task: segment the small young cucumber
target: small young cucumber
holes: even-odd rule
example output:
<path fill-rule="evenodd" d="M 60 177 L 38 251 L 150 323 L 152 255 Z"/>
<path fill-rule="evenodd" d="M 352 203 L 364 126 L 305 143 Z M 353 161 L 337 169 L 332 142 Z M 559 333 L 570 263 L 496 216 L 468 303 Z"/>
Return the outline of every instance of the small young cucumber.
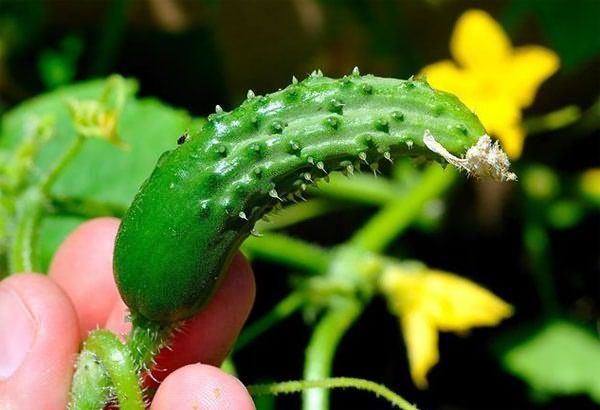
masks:
<path fill-rule="evenodd" d="M 160 323 L 169 323 L 188 318 L 197 312 L 209 299 L 221 280 L 234 252 L 251 232 L 256 221 L 275 206 L 305 189 L 307 185 L 335 171 L 351 172 L 361 165 L 371 165 L 374 171 L 379 160 L 395 158 L 402 155 L 421 156 L 436 160 L 442 158 L 424 145 L 423 136 L 427 129 L 450 154 L 462 156 L 485 132 L 477 117 L 453 95 L 432 89 L 425 81 L 361 76 L 357 72 L 339 79 L 328 78 L 317 71 L 302 82 L 295 81 L 284 89 L 266 96 L 255 96 L 251 91 L 241 106 L 227 113 L 220 108 L 195 135 L 182 137 L 178 148 L 162 155 L 149 179 L 142 186 L 123 220 L 117 237 L 114 258 L 116 280 L 122 296 L 132 313 Z"/>

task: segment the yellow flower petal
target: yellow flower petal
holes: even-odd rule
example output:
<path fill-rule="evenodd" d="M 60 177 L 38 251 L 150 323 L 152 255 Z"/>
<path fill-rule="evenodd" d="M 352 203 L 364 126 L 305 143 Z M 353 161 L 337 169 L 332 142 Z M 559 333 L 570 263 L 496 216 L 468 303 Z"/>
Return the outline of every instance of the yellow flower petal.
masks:
<path fill-rule="evenodd" d="M 427 316 L 423 315 L 418 311 L 410 311 L 401 316 L 401 323 L 406 346 L 411 375 L 416 386 L 422 389 L 426 388 L 428 383 L 426 377 L 428 372 L 439 360 L 437 331 L 434 324 L 428 320 Z"/>
<path fill-rule="evenodd" d="M 516 48 L 510 60 L 510 66 L 506 75 L 509 80 L 507 84 L 512 94 L 521 107 L 526 107 L 532 104 L 536 93 L 541 83 L 556 72 L 559 67 L 559 58 L 553 51 L 539 46 L 528 46 Z"/>
<path fill-rule="evenodd" d="M 465 95 L 468 89 L 468 84 L 471 80 L 455 63 L 449 60 L 443 60 L 443 61 L 429 65 L 421 70 L 421 74 L 424 75 L 428 83 L 434 88 L 453 93 L 462 99 L 461 95 Z"/>
<path fill-rule="evenodd" d="M 468 10 L 459 17 L 450 41 L 450 48 L 452 55 L 456 61 L 466 68 L 492 67 L 497 65 L 509 56 L 511 48 L 511 43 L 500 25 L 487 13 L 481 10 Z"/>
<path fill-rule="evenodd" d="M 477 326 L 493 326 L 512 314 L 512 307 L 484 288 L 468 280 L 455 275 L 439 271 L 429 271 L 423 278 L 426 284 L 427 292 L 427 298 L 430 302 L 425 302 L 428 313 L 434 320 L 438 328 L 443 331 L 452 331 L 461 332 Z"/>
<path fill-rule="evenodd" d="M 495 98 L 490 98 L 480 99 L 475 102 L 471 102 L 470 106 L 478 116 L 489 134 L 499 139 L 503 148 L 511 159 L 515 159 L 520 156 L 524 142 L 525 134 L 521 126 L 521 113 L 517 105 L 504 95 L 499 95 Z"/>
<path fill-rule="evenodd" d="M 419 388 L 425 388 L 427 384 L 426 376 L 428 372 L 439 360 L 437 331 L 446 331 L 463 332 L 475 326 L 493 326 L 512 314 L 512 307 L 485 289 L 468 280 L 446 272 L 431 270 L 420 264 L 405 263 L 389 265 L 380 277 L 379 288 L 386 297 L 391 311 L 400 318 L 403 334 L 405 340 L 412 379 Z"/>
<path fill-rule="evenodd" d="M 527 46 L 514 49 L 502 28 L 490 15 L 481 10 L 468 10 L 458 18 L 450 43 L 451 53 L 459 65 L 447 60 L 426 66 L 422 72 L 433 87 L 456 94 L 463 102 L 477 114 L 489 134 L 498 138 L 510 158 L 515 159 L 521 155 L 525 136 L 521 123 L 521 109 L 532 104 L 540 84 L 559 68 L 559 59 L 553 51 L 539 46 Z"/>
<path fill-rule="evenodd" d="M 504 150 L 510 159 L 518 159 L 521 155 L 524 143 L 525 133 L 523 129 L 518 123 L 514 125 L 507 125 L 499 129 L 495 132 L 489 131 L 499 139 Z"/>

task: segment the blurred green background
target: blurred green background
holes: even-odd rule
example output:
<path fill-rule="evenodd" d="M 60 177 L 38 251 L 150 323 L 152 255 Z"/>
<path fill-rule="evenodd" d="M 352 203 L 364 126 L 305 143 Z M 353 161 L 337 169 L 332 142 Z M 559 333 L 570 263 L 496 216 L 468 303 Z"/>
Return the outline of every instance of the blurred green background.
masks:
<path fill-rule="evenodd" d="M 169 110 L 154 99 L 141 99 L 128 130 L 154 142 L 146 154 L 146 163 L 153 163 L 155 153 L 172 146 L 179 133 L 195 123 L 189 119 L 207 116 L 218 103 L 228 110 L 242 101 L 250 87 L 259 95 L 286 86 L 295 74 L 299 79 L 318 67 L 331 77 L 343 76 L 359 65 L 362 73 L 405 78 L 420 71 L 423 66 L 449 57 L 448 42 L 456 19 L 469 7 L 487 10 L 506 29 L 514 45 L 540 44 L 557 52 L 561 60 L 561 70 L 542 85 L 534 104 L 523 113 L 526 121 L 573 104 L 584 114 L 573 124 L 553 130 L 543 129 L 525 139 L 524 154 L 514 165 L 522 181 L 517 185 L 501 186 L 462 179 L 455 187 L 434 223 L 414 226 L 388 251 L 395 256 L 416 258 L 467 277 L 493 291 L 516 308 L 515 316 L 496 328 L 476 329 L 465 339 L 442 333 L 440 340 L 441 361 L 431 372 L 429 390 L 418 391 L 410 380 L 401 334 L 383 299 L 375 301 L 345 337 L 335 361 L 334 374 L 369 378 L 383 383 L 427 409 L 594 409 L 600 402 L 600 222 L 597 199 L 586 199 L 577 188 L 582 172 L 600 166 L 600 0 L 457 1 L 453 0 L 216 0 L 194 1 L 160 0 L 135 1 L 3 0 L 0 4 L 0 113 L 4 113 L 1 147 L 17 137 L 18 103 L 71 83 L 104 77 L 113 73 L 137 79 L 140 97 L 154 97 L 178 110 Z M 255 382 L 301 378 L 304 349 L 311 333 L 300 315 L 295 315 L 234 356 L 241 380 Z M 369 207 L 349 207 L 337 212 L 335 219 L 328 215 L 288 228 L 287 233 L 327 246 L 343 242 L 374 210 Z M 283 267 L 258 261 L 254 264 L 258 289 L 256 305 L 250 321 L 267 311 L 290 290 L 289 279 Z M 133 171 L 138 179 L 125 187 L 102 178 L 92 183 L 79 173 L 71 176 L 70 188 L 124 205 L 147 169 L 142 167 Z M 362 393 L 339 391 L 333 393 L 333 408 L 387 408 L 385 404 Z M 82 218 L 73 218 L 45 228 L 54 232 L 45 252 L 47 261 L 57 243 Z M 261 408 L 299 408 L 297 396 L 259 402 Z M 543 184 L 554 186 L 549 194 L 538 191 Z"/>

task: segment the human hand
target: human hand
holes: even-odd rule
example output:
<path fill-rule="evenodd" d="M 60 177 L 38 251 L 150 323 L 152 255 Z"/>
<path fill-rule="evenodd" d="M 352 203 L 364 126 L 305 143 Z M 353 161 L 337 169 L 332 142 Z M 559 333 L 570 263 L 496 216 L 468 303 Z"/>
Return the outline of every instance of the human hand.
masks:
<path fill-rule="evenodd" d="M 90 331 L 102 326 L 122 335 L 130 331 L 130 324 L 126 322 L 126 308 L 117 291 L 112 274 L 112 253 L 119 220 L 112 218 L 100 218 L 85 223 L 72 233 L 59 248 L 50 267 L 48 276 L 32 273 L 13 275 L 0 283 L 0 408 L 43 408 L 51 410 L 66 408 L 74 365 L 81 343 Z M 156 359 L 157 364 L 146 384 L 156 388 L 155 380 L 162 381 L 151 404 L 151 409 L 253 409 L 254 405 L 245 387 L 236 379 L 216 367 L 224 360 L 250 311 L 255 295 L 254 275 L 246 260 L 239 253 L 234 259 L 223 283 L 209 304 L 196 316 L 185 323 L 180 331 L 176 333 L 170 346 L 173 350 L 163 349 Z"/>

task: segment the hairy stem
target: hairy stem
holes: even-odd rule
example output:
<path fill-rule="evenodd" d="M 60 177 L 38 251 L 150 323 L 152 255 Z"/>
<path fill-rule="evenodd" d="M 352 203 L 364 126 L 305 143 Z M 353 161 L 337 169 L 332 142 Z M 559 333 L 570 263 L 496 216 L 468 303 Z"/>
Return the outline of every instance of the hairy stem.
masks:
<path fill-rule="evenodd" d="M 320 320 L 315 328 L 306 350 L 305 357 L 304 380 L 314 380 L 325 379 L 330 376 L 334 357 L 338 344 L 343 336 L 362 311 L 362 306 L 359 302 L 352 300 L 344 300 L 331 307 Z M 325 410 L 329 408 L 329 392 L 322 388 L 303 391 L 303 410 Z"/>
<path fill-rule="evenodd" d="M 242 332 L 237 340 L 235 347 L 236 351 L 241 350 L 259 336 L 279 322 L 288 317 L 301 308 L 305 298 L 303 294 L 299 292 L 292 292 L 277 304 L 274 308 L 259 319 L 250 325 Z"/>
<path fill-rule="evenodd" d="M 9 273 L 22 272 L 31 272 L 39 270 L 39 260 L 37 249 L 37 243 L 39 224 L 43 213 L 44 197 L 37 189 L 33 188 L 24 193 L 19 199 L 16 206 L 15 229 L 11 239 L 8 262 L 9 264 Z"/>
<path fill-rule="evenodd" d="M 95 354 L 88 350 L 84 350 L 80 354 L 77 360 L 76 368 L 71 387 L 69 409 L 72 410 L 96 410 L 103 407 L 106 402 L 113 392 L 110 379 L 104 367 Z"/>
<path fill-rule="evenodd" d="M 386 205 L 364 225 L 357 231 L 351 240 L 351 243 L 369 251 L 378 252 L 383 250 L 401 233 L 408 228 L 421 211 L 423 206 L 426 202 L 443 194 L 452 184 L 456 176 L 456 172 L 450 169 L 444 170 L 437 165 L 431 165 L 424 172 L 419 181 L 394 200 Z"/>
<path fill-rule="evenodd" d="M 73 410 L 82 410 L 103 408 L 109 398 L 113 393 L 121 410 L 141 410 L 145 408 L 143 397 L 134 363 L 129 350 L 113 333 L 105 330 L 98 330 L 91 333 L 85 342 L 77 364 L 77 369 L 74 378 L 69 408 Z M 99 402 L 94 403 L 90 402 L 91 397 Z M 111 387 L 107 387 L 107 379 L 110 380 Z M 97 380 L 89 380 L 91 375 Z M 98 368 L 98 362 L 104 370 Z"/>
<path fill-rule="evenodd" d="M 250 237 L 243 243 L 242 250 L 250 255 L 275 262 L 311 273 L 318 274 L 324 273 L 327 269 L 330 262 L 330 257 L 327 251 L 315 245 L 280 234 L 272 233 L 265 233 L 260 238 Z"/>
<path fill-rule="evenodd" d="M 261 384 L 246 386 L 252 396 L 265 395 L 290 394 L 292 393 L 305 392 L 310 389 L 315 389 L 352 388 L 369 391 L 384 398 L 393 406 L 405 410 L 418 410 L 415 406 L 391 390 L 384 386 L 371 381 L 357 378 L 343 377 L 330 378 L 318 380 L 305 380 L 291 381 L 268 384 Z"/>
<path fill-rule="evenodd" d="M 78 153 L 85 139 L 82 135 L 77 135 L 59 160 L 55 162 L 53 167 L 49 170 L 40 183 L 39 188 L 44 194 L 48 195 L 52 187 L 64 169 Z"/>
<path fill-rule="evenodd" d="M 136 315 L 132 317 L 132 329 L 127 339 L 126 345 L 130 350 L 134 365 L 138 373 L 150 369 L 154 363 L 155 356 L 159 353 L 160 349 L 166 345 L 173 331 L 174 325 L 166 326 L 145 319 L 141 316 Z"/>
<path fill-rule="evenodd" d="M 85 341 L 82 351 L 79 356 L 71 390 L 71 402 L 69 408 L 73 410 L 88 410 L 103 408 L 112 395 L 116 398 L 121 410 L 138 410 L 144 408 L 143 397 L 139 377 L 142 373 L 150 368 L 156 355 L 165 344 L 172 332 L 172 327 L 164 327 L 139 317 L 132 317 L 133 327 L 125 345 L 111 332 L 103 330 L 93 331 Z"/>

